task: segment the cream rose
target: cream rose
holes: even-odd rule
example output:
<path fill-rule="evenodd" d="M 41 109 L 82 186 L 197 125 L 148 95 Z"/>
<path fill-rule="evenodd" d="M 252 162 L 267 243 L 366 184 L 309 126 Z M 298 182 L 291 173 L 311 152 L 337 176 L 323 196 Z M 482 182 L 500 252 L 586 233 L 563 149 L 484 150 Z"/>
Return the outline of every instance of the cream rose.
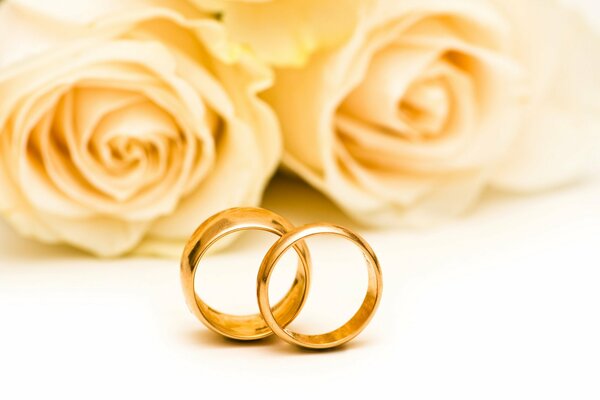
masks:
<path fill-rule="evenodd" d="M 232 39 L 250 48 L 257 56 L 273 65 L 303 65 L 313 52 L 340 44 L 350 36 L 355 26 L 374 0 L 190 0 L 200 7 L 219 13 Z"/>
<path fill-rule="evenodd" d="M 144 250 L 159 254 L 168 252 L 175 243 L 175 253 L 199 222 L 212 213 L 231 206 L 258 204 L 266 182 L 275 169 L 280 157 L 280 138 L 274 114 L 256 95 L 271 83 L 271 72 L 242 49 L 229 45 L 223 25 L 184 1 L 119 0 L 75 1 L 8 0 L 0 6 L 0 213 L 22 234 L 49 242 L 63 242 L 106 257 L 130 251 L 146 237 L 151 243 Z"/>
<path fill-rule="evenodd" d="M 591 64 L 592 49 L 597 43 L 577 17 L 550 2 L 463 0 L 381 0 L 376 3 L 357 25 L 352 36 L 341 45 L 315 53 L 305 67 L 277 68 L 275 86 L 264 95 L 279 115 L 284 136 L 284 164 L 329 196 L 350 214 L 365 223 L 374 225 L 427 224 L 461 213 L 478 198 L 483 189 L 491 185 L 503 188 L 524 190 L 545 188 L 571 179 L 579 172 L 593 122 L 597 120 L 598 74 Z"/>

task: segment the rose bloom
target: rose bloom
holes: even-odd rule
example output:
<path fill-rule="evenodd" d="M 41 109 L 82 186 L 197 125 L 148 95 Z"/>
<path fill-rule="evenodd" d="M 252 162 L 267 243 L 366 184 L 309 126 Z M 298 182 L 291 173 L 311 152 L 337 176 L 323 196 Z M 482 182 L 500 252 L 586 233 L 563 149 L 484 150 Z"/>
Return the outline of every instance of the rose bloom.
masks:
<path fill-rule="evenodd" d="M 264 96 L 279 114 L 284 137 L 284 164 L 330 197 L 357 220 L 374 225 L 427 225 L 458 214 L 475 202 L 486 187 L 523 191 L 540 190 L 569 181 L 581 173 L 592 134 L 598 136 L 600 71 L 598 42 L 578 16 L 552 2 L 506 0 L 490 1 L 381 0 L 372 2 L 347 39 L 337 46 L 324 47 L 308 58 L 308 63 L 299 69 L 291 59 L 292 66 L 277 68 L 275 85 Z"/>
<path fill-rule="evenodd" d="M 278 164 L 281 144 L 275 115 L 256 95 L 272 83 L 271 72 L 241 48 L 230 46 L 222 25 L 187 2 L 138 0 L 54 1 L 4 1 L 0 8 L 0 214 L 22 234 L 48 242 L 64 242 L 100 255 L 113 256 L 132 250 L 146 237 L 142 250 L 156 254 L 179 253 L 181 244 L 204 218 L 227 207 L 257 204 L 267 181 Z"/>
<path fill-rule="evenodd" d="M 374 0 L 189 0 L 204 9 L 219 13 L 231 38 L 251 48 L 257 56 L 273 65 L 289 66 L 290 65 L 301 66 L 310 58 L 311 54 L 321 49 L 341 44 L 352 32 L 353 28 Z"/>

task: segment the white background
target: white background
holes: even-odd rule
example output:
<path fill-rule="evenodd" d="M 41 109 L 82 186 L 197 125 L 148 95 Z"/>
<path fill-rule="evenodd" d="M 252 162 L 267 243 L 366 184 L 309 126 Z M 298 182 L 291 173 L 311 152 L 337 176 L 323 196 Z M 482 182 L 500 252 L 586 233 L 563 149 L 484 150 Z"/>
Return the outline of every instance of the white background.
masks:
<path fill-rule="evenodd" d="M 386 394 L 388 398 L 485 399 L 524 398 L 600 399 L 600 174 L 595 174 L 576 185 L 536 196 L 522 197 L 489 193 L 479 208 L 461 220 L 431 230 L 390 232 L 362 231 L 379 255 L 384 274 L 385 290 L 381 307 L 368 329 L 355 341 L 339 350 L 322 353 L 302 351 L 275 339 L 246 344 L 225 340 L 207 331 L 186 309 L 180 289 L 177 261 L 144 259 L 98 260 L 62 247 L 51 247 L 24 241 L 0 223 L 0 399 L 36 398 L 130 398 L 337 397 L 351 395 L 368 398 Z M 352 312 L 364 290 L 364 270 L 345 243 L 317 240 L 310 243 L 315 255 L 315 286 L 298 324 L 302 329 L 331 328 Z M 250 311 L 256 308 L 253 295 L 256 264 L 268 244 L 263 236 L 244 236 L 231 250 L 208 258 L 199 287 L 204 298 L 225 310 Z M 278 179 L 268 191 L 265 206 L 281 212 L 299 224 L 321 219 L 353 226 L 330 204 L 299 182 Z M 280 290 L 292 270 L 287 266 L 274 280 Z M 590 0 L 590 18 L 600 20 L 595 0 Z"/>

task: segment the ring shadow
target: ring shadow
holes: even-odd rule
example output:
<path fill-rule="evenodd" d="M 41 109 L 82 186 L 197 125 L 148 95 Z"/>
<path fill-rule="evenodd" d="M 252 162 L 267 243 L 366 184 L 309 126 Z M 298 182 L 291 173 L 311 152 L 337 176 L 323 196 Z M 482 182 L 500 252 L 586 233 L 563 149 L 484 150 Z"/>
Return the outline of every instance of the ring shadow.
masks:
<path fill-rule="evenodd" d="M 371 342 L 366 339 L 362 339 L 358 338 L 353 341 L 337 347 L 329 349 L 315 349 L 305 348 L 289 344 L 272 335 L 262 339 L 250 341 L 236 340 L 219 335 L 206 329 L 186 332 L 186 340 L 192 345 L 197 345 L 210 346 L 214 348 L 228 349 L 235 348 L 261 348 L 273 354 L 284 355 L 307 355 L 330 354 L 343 352 L 368 346 Z"/>

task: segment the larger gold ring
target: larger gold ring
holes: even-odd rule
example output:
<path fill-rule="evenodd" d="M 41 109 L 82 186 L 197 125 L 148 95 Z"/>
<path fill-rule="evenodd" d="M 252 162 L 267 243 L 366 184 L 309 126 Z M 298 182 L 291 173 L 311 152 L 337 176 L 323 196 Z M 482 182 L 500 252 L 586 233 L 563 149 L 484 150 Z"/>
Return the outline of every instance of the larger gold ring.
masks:
<path fill-rule="evenodd" d="M 267 324 L 277 336 L 290 343 L 304 347 L 316 349 L 323 349 L 332 348 L 343 344 L 354 338 L 367 326 L 374 314 L 380 301 L 382 292 L 382 276 L 380 266 L 375 254 L 367 242 L 355 233 L 345 228 L 328 224 L 311 224 L 290 231 L 282 236 L 270 249 L 263 260 L 257 279 L 257 292 L 260 310 Z M 336 235 L 348 239 L 360 248 L 367 262 L 368 270 L 368 286 L 367 293 L 359 309 L 347 323 L 337 329 L 328 333 L 316 335 L 308 335 L 297 333 L 285 328 L 289 324 L 288 320 L 280 319 L 275 312 L 271 309 L 268 292 L 270 278 L 275 266 L 285 252 L 291 247 L 303 243 L 306 238 L 322 234 Z"/>
<path fill-rule="evenodd" d="M 191 237 L 184 250 L 181 262 L 181 280 L 187 305 L 193 314 L 210 329 L 227 337 L 240 340 L 253 340 L 263 338 L 270 335 L 272 331 L 260 314 L 240 316 L 221 313 L 207 305 L 197 294 L 195 290 L 195 276 L 199 262 L 206 252 L 216 241 L 232 233 L 244 230 L 260 230 L 270 232 L 280 236 L 293 229 L 293 225 L 284 218 L 268 210 L 257 208 L 234 208 L 218 213 L 201 224 Z M 297 274 L 291 288 L 281 301 L 273 307 L 272 314 L 284 326 L 288 324 L 295 318 L 302 308 L 305 302 L 310 281 L 310 258 L 308 249 L 303 242 L 293 245 L 299 257 Z"/>

